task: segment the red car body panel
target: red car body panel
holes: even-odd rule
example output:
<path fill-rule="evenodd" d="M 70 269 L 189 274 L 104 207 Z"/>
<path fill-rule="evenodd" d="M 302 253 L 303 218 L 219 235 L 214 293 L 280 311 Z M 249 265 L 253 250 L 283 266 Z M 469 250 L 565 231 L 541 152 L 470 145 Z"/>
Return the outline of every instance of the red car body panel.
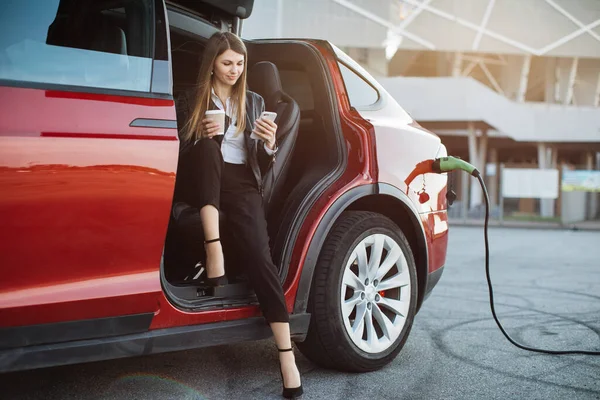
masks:
<path fill-rule="evenodd" d="M 432 213 L 422 215 L 422 219 L 425 229 L 427 237 L 429 264 L 429 273 L 436 271 L 444 266 L 446 261 L 448 238 L 448 219 L 446 211 L 442 211 L 438 212 Z"/>
<path fill-rule="evenodd" d="M 4 224 L 0 234 L 0 263 L 3 267 L 3 278 L 0 282 L 0 326 L 17 326 L 156 311 L 161 290 L 159 275 L 160 260 L 172 197 L 178 151 L 177 130 L 129 127 L 135 118 L 175 120 L 174 101 L 20 88 L 0 87 L 0 146 L 2 153 L 0 164 L 0 217 Z"/>

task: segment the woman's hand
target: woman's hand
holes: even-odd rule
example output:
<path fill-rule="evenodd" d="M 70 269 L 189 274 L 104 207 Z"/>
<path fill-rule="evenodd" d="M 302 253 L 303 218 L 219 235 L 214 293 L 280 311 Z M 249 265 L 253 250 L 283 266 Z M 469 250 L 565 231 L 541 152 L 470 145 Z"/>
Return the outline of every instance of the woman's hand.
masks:
<path fill-rule="evenodd" d="M 202 122 L 202 136 L 207 138 L 211 138 L 217 135 L 220 131 L 220 125 L 212 120 L 210 119 L 203 119 Z"/>
<path fill-rule="evenodd" d="M 276 137 L 277 125 L 272 121 L 264 118 L 260 118 L 255 121 L 255 127 L 252 132 L 261 138 L 269 149 L 274 150 L 276 145 Z"/>

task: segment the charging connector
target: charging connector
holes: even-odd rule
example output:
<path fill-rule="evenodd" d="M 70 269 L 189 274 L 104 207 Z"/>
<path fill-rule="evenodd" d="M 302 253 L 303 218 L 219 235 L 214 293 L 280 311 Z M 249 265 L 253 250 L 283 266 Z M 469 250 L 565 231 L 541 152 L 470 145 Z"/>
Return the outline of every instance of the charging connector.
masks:
<path fill-rule="evenodd" d="M 480 175 L 479 171 L 472 165 L 465 161 L 457 157 L 448 156 L 440 158 L 434 160 L 432 164 L 432 168 L 433 172 L 438 173 L 450 172 L 456 170 L 462 170 L 476 177 Z"/>
<path fill-rule="evenodd" d="M 509 342 L 515 346 L 524 350 L 541 353 L 559 355 L 577 354 L 584 355 L 600 355 L 600 351 L 572 350 L 549 350 L 536 348 L 523 345 L 513 340 L 503 327 L 496 314 L 494 303 L 493 287 L 490 276 L 489 261 L 489 242 L 488 235 L 489 213 L 490 204 L 487 189 L 479 171 L 472 165 L 467 162 L 456 157 L 449 156 L 433 160 L 431 165 L 433 173 L 441 173 L 450 172 L 456 170 L 462 170 L 477 178 L 481 186 L 484 195 L 485 203 L 484 239 L 485 247 L 485 270 L 488 287 L 491 312 L 494 319 L 499 329 Z"/>

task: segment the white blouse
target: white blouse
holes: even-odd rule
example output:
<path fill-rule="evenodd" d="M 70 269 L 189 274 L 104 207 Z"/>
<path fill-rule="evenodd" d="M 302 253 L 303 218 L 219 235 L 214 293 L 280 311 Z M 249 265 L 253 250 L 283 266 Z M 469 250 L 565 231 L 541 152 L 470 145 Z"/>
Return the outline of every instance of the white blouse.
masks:
<path fill-rule="evenodd" d="M 226 99 L 226 109 L 223 105 L 219 97 L 215 93 L 213 88 L 211 96 L 213 103 L 221 110 L 225 110 L 226 114 L 230 119 L 230 124 L 224 135 L 221 147 L 224 162 L 234 164 L 245 164 L 247 159 L 244 137 L 244 133 L 242 132 L 236 135 L 236 115 L 235 110 L 230 101 L 230 97 Z M 275 151 L 268 148 L 265 142 L 264 147 L 268 155 L 273 155 Z"/>

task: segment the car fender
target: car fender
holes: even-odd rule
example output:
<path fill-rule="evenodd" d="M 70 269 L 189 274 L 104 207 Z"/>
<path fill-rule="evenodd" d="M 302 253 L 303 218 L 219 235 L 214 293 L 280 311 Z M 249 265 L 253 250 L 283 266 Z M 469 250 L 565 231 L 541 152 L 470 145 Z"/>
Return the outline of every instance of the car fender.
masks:
<path fill-rule="evenodd" d="M 308 249 L 299 281 L 293 312 L 298 313 L 306 312 L 309 300 L 314 271 L 323 245 L 331 229 L 342 212 L 350 208 L 355 202 L 364 197 L 375 195 L 387 195 L 402 203 L 410 211 L 411 221 L 415 230 L 420 254 L 424 261 L 425 272 L 420 276 L 426 281 L 418 283 L 420 288 L 425 288 L 427 284 L 428 248 L 425 230 L 416 208 L 407 195 L 395 186 L 385 183 L 378 183 L 357 186 L 343 193 L 328 209 L 319 223 Z M 418 307 L 423 299 L 423 293 L 419 292 L 418 297 Z"/>

